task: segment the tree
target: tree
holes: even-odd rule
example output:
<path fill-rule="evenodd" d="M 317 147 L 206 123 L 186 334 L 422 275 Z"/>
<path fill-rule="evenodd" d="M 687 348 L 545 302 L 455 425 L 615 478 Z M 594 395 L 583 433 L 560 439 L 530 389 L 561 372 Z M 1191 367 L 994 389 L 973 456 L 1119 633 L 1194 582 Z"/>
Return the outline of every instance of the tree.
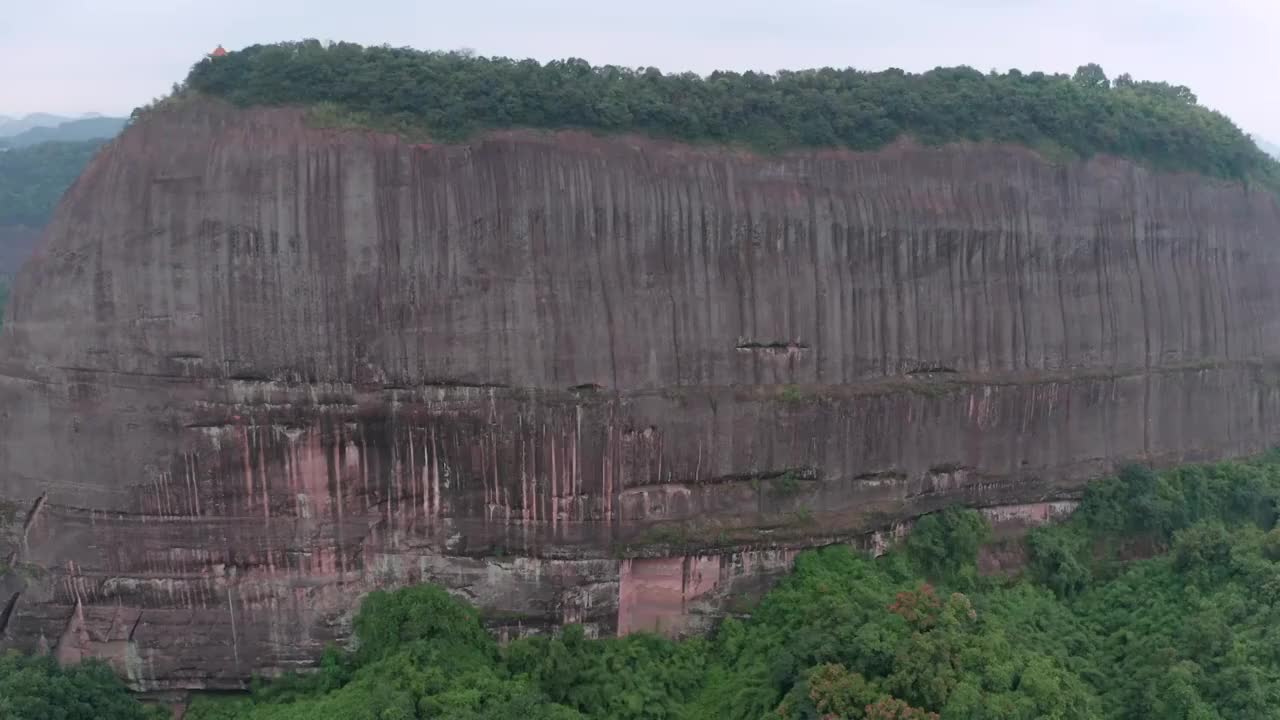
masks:
<path fill-rule="evenodd" d="M 24 720 L 28 718 L 57 718 L 63 720 L 156 720 L 169 714 L 158 708 L 148 708 L 132 698 L 110 668 L 101 662 L 90 661 L 62 669 L 49 657 L 24 657 L 11 653 L 0 656 L 0 719 Z"/>
<path fill-rule="evenodd" d="M 1092 89 L 1109 89 L 1111 85 L 1103 69 L 1098 64 L 1092 63 L 1078 67 L 1072 79 L 1077 83 L 1085 87 Z"/>
<path fill-rule="evenodd" d="M 1213 523 L 1202 523 L 1177 533 L 1172 547 L 1174 567 L 1192 582 L 1203 585 L 1219 581 L 1232 571 L 1232 539 L 1223 526 Z"/>
<path fill-rule="evenodd" d="M 971 585 L 975 576 L 978 548 L 990 537 L 990 526 L 980 513 L 971 509 L 952 507 L 920 518 L 907 540 L 907 552 L 916 562 L 924 574 L 931 578 Z"/>
<path fill-rule="evenodd" d="M 807 680 L 808 696 L 814 708 L 822 717 L 849 718 L 862 718 L 866 708 L 876 702 L 880 695 L 874 684 L 870 683 L 858 673 L 851 673 L 841 664 L 825 664 L 813 669 Z"/>
<path fill-rule="evenodd" d="M 1068 597 L 1083 591 L 1091 581 L 1091 570 L 1088 564 L 1088 537 L 1084 534 L 1060 527 L 1045 527 L 1032 530 L 1026 539 L 1029 557 L 1028 570 L 1032 577 L 1061 596 Z"/>
<path fill-rule="evenodd" d="M 870 720 L 939 720 L 939 714 L 928 712 L 912 707 L 903 701 L 889 696 L 884 696 L 865 708 L 865 719 Z"/>

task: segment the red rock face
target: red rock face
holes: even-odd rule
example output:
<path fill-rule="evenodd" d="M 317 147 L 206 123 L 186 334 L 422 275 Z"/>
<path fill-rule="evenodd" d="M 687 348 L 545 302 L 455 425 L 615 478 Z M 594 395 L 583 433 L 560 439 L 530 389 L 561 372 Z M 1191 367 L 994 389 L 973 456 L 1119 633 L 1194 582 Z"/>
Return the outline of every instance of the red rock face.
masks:
<path fill-rule="evenodd" d="M 1159 175 L 1110 158 L 1055 168 L 1024 149 L 990 146 L 809 152 L 769 158 L 626 137 L 508 132 L 461 146 L 410 146 L 388 136 L 309 129 L 295 110 L 240 111 L 199 102 L 142 119 L 103 151 L 73 188 L 16 284 L 0 345 L 0 551 L 14 570 L 0 580 L 0 623 L 7 644 L 71 657 L 107 656 L 138 689 L 238 688 L 252 672 L 273 673 L 310 663 L 328 641 L 345 639 L 362 594 L 375 588 L 436 581 L 481 606 L 506 635 L 577 621 L 597 633 L 657 628 L 676 633 L 705 629 L 733 596 L 760 592 L 805 547 L 838 541 L 882 548 L 887 535 L 871 533 L 955 502 L 985 507 L 994 520 L 1019 526 L 1052 518 L 1086 481 L 1125 461 L 1173 462 L 1242 455 L 1271 446 L 1280 428 L 1279 208 L 1271 196 L 1193 177 Z"/>

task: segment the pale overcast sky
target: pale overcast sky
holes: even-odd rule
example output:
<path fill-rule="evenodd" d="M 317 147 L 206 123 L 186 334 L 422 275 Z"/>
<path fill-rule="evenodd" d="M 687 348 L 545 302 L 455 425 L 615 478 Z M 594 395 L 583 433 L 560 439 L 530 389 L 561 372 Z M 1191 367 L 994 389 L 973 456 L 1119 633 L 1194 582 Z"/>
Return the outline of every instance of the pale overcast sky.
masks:
<path fill-rule="evenodd" d="M 473 48 L 480 54 L 551 59 L 575 56 L 602 63 L 704 72 L 718 68 L 769 70 L 825 66 L 877 69 L 894 66 L 917 72 L 941 65 L 1070 72 L 1085 62 L 1099 62 L 1112 77 L 1124 72 L 1190 86 L 1205 104 L 1227 113 L 1245 130 L 1280 142 L 1280 0 L 626 0 L 84 0 L 0 0 L 0 113 L 95 111 L 121 115 L 164 91 L 219 42 L 231 50 L 255 43 L 314 38 L 437 49 Z"/>

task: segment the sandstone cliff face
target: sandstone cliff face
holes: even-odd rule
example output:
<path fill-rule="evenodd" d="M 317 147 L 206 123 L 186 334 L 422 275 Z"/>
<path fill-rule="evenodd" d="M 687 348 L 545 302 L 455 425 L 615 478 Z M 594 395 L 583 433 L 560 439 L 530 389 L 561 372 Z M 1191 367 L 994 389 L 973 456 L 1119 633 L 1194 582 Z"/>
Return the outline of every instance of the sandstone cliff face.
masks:
<path fill-rule="evenodd" d="M 1055 168 L 1024 149 L 982 145 L 929 149 L 902 144 L 877 153 L 805 152 L 770 158 L 635 138 L 501 132 L 464 146 L 412 146 L 388 136 L 309 129 L 295 110 L 238 110 L 201 103 L 152 114 L 106 148 L 67 195 L 36 256 L 18 277 L 0 345 L 0 497 L 9 509 L 0 544 L 11 570 L 0 582 L 0 627 L 9 645 L 111 659 L 137 688 L 239 687 L 249 675 L 306 665 L 327 642 L 345 637 L 362 593 L 414 581 L 440 582 L 482 606 L 504 633 L 580 621 L 596 632 L 703 629 L 731 595 L 758 593 L 806 545 L 853 541 L 875 548 L 919 514 L 957 501 L 983 507 L 998 525 L 1042 522 L 1068 510 L 1082 483 L 1126 460 L 1169 462 L 1246 454 L 1272 445 L 1280 427 L 1280 209 L 1273 197 L 1201 178 L 1159 175 L 1111 158 Z"/>
<path fill-rule="evenodd" d="M 29 256 L 41 232 L 39 228 L 34 228 L 21 225 L 0 225 L 0 283 L 9 280 L 19 269 Z"/>

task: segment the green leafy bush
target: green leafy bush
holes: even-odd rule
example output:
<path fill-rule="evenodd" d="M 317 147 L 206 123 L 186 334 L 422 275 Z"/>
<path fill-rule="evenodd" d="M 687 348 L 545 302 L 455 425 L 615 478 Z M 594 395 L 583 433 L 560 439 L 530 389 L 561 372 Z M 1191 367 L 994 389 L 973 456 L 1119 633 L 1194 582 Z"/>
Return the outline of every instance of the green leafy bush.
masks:
<path fill-rule="evenodd" d="M 1028 572 L 1040 584 L 1065 597 L 1075 595 L 1088 587 L 1092 579 L 1089 537 L 1072 527 L 1038 527 L 1029 533 L 1027 540 L 1029 555 Z"/>
<path fill-rule="evenodd" d="M 11 653 L 0 656 L 0 720 L 50 719 L 65 720 L 157 720 L 168 717 L 168 713 L 156 707 L 148 708 L 130 697 L 123 685 L 107 665 L 97 662 L 88 662 L 62 669 L 49 657 L 25 657 Z"/>
<path fill-rule="evenodd" d="M 906 541 L 906 550 L 925 576 L 933 579 L 950 581 L 954 584 L 971 585 L 976 577 L 976 556 L 981 545 L 989 539 L 990 529 L 984 518 L 971 508 L 950 507 L 940 512 L 927 515 L 919 519 Z"/>

